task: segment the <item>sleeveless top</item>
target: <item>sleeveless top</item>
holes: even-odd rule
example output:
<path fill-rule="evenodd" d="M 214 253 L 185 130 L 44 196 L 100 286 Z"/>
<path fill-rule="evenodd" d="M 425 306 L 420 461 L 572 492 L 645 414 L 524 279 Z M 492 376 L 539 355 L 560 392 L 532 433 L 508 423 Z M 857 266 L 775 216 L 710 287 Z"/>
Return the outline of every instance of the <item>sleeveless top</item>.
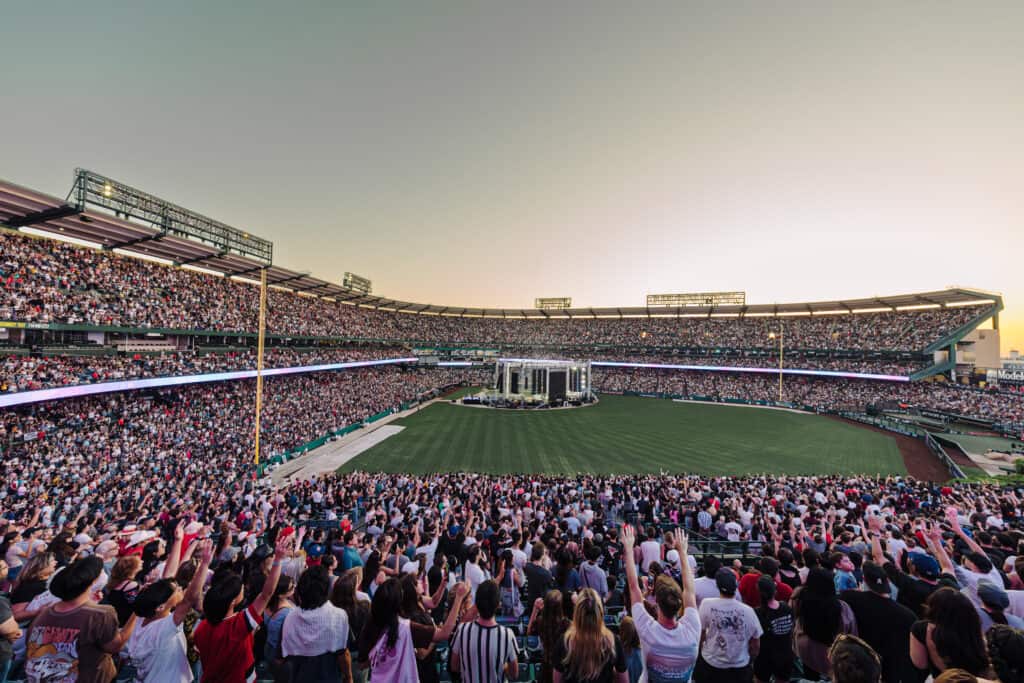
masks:
<path fill-rule="evenodd" d="M 419 683 L 419 678 L 409 619 L 399 618 L 397 637 L 393 648 L 387 648 L 387 632 L 383 633 L 378 641 L 371 649 L 368 658 L 371 670 L 370 683 Z"/>

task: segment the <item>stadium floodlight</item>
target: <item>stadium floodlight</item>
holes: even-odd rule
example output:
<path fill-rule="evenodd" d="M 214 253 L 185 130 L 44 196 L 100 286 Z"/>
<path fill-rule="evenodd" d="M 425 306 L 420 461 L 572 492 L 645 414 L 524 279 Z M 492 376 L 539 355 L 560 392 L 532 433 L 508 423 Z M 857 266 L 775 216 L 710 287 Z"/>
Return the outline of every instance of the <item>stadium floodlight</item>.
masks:
<path fill-rule="evenodd" d="M 79 167 L 75 173 L 75 181 L 69 196 L 74 195 L 77 209 L 82 213 L 88 208 L 96 208 L 113 213 L 115 217 L 135 220 L 147 223 L 164 234 L 209 245 L 226 254 L 234 254 L 255 260 L 269 266 L 272 262 L 273 242 L 252 235 L 246 231 L 237 229 L 113 179 Z"/>

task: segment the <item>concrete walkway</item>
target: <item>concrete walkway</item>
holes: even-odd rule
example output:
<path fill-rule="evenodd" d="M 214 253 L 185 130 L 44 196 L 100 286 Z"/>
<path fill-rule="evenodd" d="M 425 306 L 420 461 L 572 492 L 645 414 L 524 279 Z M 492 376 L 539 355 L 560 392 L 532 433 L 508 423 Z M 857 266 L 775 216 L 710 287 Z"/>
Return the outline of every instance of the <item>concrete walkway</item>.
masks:
<path fill-rule="evenodd" d="M 295 481 L 299 481 L 327 473 L 332 473 L 344 464 L 358 455 L 404 429 L 404 427 L 388 424 L 394 421 L 410 415 L 436 402 L 449 402 L 449 399 L 437 398 L 405 411 L 395 413 L 375 422 L 368 426 L 345 435 L 334 441 L 330 441 L 300 457 L 289 461 L 274 469 L 269 475 L 274 485 L 280 485 Z"/>

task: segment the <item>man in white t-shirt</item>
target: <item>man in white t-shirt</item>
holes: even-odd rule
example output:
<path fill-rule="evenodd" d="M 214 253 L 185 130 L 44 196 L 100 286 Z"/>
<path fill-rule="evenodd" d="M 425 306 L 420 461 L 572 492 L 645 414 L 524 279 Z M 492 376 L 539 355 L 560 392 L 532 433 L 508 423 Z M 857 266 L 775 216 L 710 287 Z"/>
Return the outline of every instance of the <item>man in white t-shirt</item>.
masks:
<path fill-rule="evenodd" d="M 629 595 L 630 611 L 639 637 L 648 683 L 677 683 L 689 681 L 698 657 L 698 648 L 701 629 L 696 605 L 692 571 L 688 562 L 681 562 L 683 591 L 675 581 L 663 575 L 658 577 L 654 589 L 657 618 L 651 617 L 644 605 L 644 595 L 640 589 L 634 557 L 635 531 L 627 524 L 622 531 L 623 552 Z M 681 529 L 676 529 L 674 546 L 685 556 L 688 542 Z M 684 613 L 679 617 L 680 609 Z"/>
<path fill-rule="evenodd" d="M 661 551 L 661 544 L 656 534 L 656 530 L 653 526 L 647 528 L 647 538 L 640 544 L 641 562 L 641 570 L 646 574 L 650 569 L 651 562 L 660 562 L 662 558 Z"/>
<path fill-rule="evenodd" d="M 705 599 L 700 606 L 699 615 L 704 635 L 700 656 L 696 667 L 695 678 L 699 683 L 752 681 L 753 677 L 751 661 L 758 654 L 763 631 L 756 613 L 751 607 L 735 600 L 738 586 L 736 576 L 730 569 L 722 568 L 716 574 L 715 580 L 720 593 L 720 597 Z"/>
<path fill-rule="evenodd" d="M 477 589 L 479 585 L 488 579 L 487 573 L 479 566 L 478 562 L 481 552 L 479 546 L 474 546 L 470 548 L 464 568 L 464 578 L 469 583 L 470 587 L 471 596 L 475 599 Z"/>
<path fill-rule="evenodd" d="M 704 576 L 696 579 L 694 583 L 696 602 L 698 609 L 704 600 L 710 598 L 716 598 L 720 596 L 715 577 L 719 569 L 723 566 L 720 559 L 711 555 L 704 557 L 703 568 Z M 735 600 L 741 600 L 738 591 L 735 595 Z"/>

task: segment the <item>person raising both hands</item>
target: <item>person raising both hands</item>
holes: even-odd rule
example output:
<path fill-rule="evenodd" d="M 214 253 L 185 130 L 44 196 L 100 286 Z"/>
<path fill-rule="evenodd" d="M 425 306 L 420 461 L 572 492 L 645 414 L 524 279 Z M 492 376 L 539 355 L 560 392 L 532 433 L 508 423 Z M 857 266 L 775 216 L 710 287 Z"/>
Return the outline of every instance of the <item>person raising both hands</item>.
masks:
<path fill-rule="evenodd" d="M 675 547 L 681 555 L 682 591 L 674 580 L 664 575 L 659 576 L 654 584 L 655 617 L 648 613 L 639 583 L 634 553 L 636 534 L 632 526 L 626 524 L 622 529 L 623 556 L 626 572 L 630 609 L 641 643 L 649 683 L 660 683 L 667 681 L 689 680 L 697 661 L 701 630 L 701 624 L 696 605 L 696 597 L 693 574 L 686 557 L 688 549 L 688 538 L 682 530 L 677 528 L 673 535 Z"/>

